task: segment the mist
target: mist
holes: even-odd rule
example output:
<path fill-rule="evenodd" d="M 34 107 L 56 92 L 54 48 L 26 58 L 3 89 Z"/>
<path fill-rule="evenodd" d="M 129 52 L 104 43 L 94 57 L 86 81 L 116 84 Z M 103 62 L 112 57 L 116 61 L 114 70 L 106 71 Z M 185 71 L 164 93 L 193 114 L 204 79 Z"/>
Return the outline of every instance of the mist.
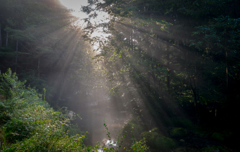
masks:
<path fill-rule="evenodd" d="M 235 138 L 239 135 L 239 126 L 235 118 L 239 103 L 239 96 L 237 91 L 239 87 L 239 28 L 240 24 L 239 13 L 235 10 L 240 2 L 223 0 L 221 2 L 213 1 L 160 1 L 155 0 L 147 2 L 141 0 L 129 1 L 104 1 L 46 0 L 42 1 L 34 0 L 5 1 L 0 0 L 0 72 L 1 76 L 0 95 L 0 107 L 3 111 L 0 116 L 1 135 L 0 142 L 4 145 L 0 150 L 17 148 L 21 150 L 26 149 L 36 151 L 40 147 L 49 151 L 65 150 L 60 146 L 66 144 L 66 151 L 144 151 L 148 152 L 161 151 L 239 151 Z M 45 106 L 42 111 L 38 109 L 41 104 Z M 29 116 L 36 114 L 33 122 Z M 25 107 L 29 113 L 21 113 Z M 52 128 L 53 132 L 48 133 L 47 128 Z M 22 85 L 19 81 L 27 80 Z M 48 109 L 49 113 L 45 113 L 44 109 Z M 67 143 L 72 143 L 71 148 Z"/>

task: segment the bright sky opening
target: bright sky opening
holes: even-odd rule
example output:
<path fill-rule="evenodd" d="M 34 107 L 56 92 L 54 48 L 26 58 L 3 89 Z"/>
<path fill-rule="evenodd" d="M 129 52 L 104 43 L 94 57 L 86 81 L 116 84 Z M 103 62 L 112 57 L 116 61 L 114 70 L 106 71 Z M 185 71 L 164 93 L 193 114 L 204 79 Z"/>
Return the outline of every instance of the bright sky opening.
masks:
<path fill-rule="evenodd" d="M 87 0 L 60 0 L 61 4 L 67 8 L 72 10 L 71 14 L 79 18 L 79 25 L 83 27 L 84 27 L 84 21 L 81 19 L 87 18 L 88 16 L 87 14 L 81 11 L 81 6 L 85 6 L 89 4 L 88 3 Z M 97 12 L 98 15 L 97 18 L 91 20 L 92 23 L 100 23 L 107 22 L 109 21 L 109 17 L 107 13 L 103 12 Z M 110 35 L 102 32 L 100 28 L 99 30 L 94 32 L 92 35 L 92 37 L 96 37 L 96 36 L 100 37 L 104 39 Z M 98 44 L 94 44 L 93 49 L 97 49 L 98 48 Z"/>

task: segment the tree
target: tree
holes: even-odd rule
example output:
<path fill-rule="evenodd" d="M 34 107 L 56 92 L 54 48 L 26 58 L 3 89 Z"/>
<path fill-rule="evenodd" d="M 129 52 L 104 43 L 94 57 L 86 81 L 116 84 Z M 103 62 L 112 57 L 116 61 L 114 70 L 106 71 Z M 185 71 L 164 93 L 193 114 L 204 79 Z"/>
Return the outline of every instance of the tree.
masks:
<path fill-rule="evenodd" d="M 108 12 L 111 18 L 110 22 L 104 24 L 104 27 L 108 28 L 107 32 L 111 32 L 111 36 L 108 41 L 100 45 L 102 52 L 98 57 L 104 60 L 104 66 L 108 72 L 110 86 L 113 93 L 117 94 L 119 99 L 124 94 L 124 102 L 136 100 L 148 105 L 148 109 L 156 119 L 157 118 L 160 122 L 161 108 L 165 109 L 165 113 L 171 117 L 174 115 L 177 116 L 179 111 L 183 111 L 189 114 L 195 120 L 196 124 L 203 123 L 208 119 L 203 115 L 210 115 L 203 110 L 210 104 L 217 105 L 215 111 L 219 111 L 223 110 L 224 105 L 237 105 L 236 99 L 239 98 L 234 90 L 239 81 L 238 59 L 239 39 L 238 22 L 239 14 L 235 9 L 239 2 L 223 0 L 219 1 L 212 0 L 196 1 L 183 0 L 159 1 L 155 0 L 147 1 L 138 0 L 132 1 L 118 1 L 106 0 L 101 2 L 97 1 L 91 1 L 89 5 L 81 8 L 92 17 L 91 13 L 97 10 Z M 85 30 L 88 32 L 103 26 L 102 24 L 95 26 L 90 23 Z"/>

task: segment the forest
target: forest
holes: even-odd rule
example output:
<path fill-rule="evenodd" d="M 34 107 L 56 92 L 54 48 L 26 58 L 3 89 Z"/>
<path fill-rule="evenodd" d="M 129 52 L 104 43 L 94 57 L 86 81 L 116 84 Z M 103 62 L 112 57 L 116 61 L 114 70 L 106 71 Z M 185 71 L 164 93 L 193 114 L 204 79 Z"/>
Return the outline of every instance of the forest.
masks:
<path fill-rule="evenodd" d="M 72 14 L 72 10 L 63 6 L 60 0 L 0 0 L 0 151 L 6 152 L 25 151 L 55 151 L 112 152 L 239 152 L 238 139 L 240 133 L 237 113 L 240 103 L 240 70 L 240 0 L 88 0 L 88 5 L 79 6 L 79 10 L 85 13 L 89 17 L 80 19 Z M 103 22 L 95 22 L 94 19 L 98 18 L 101 12 L 108 13 L 108 19 Z"/>

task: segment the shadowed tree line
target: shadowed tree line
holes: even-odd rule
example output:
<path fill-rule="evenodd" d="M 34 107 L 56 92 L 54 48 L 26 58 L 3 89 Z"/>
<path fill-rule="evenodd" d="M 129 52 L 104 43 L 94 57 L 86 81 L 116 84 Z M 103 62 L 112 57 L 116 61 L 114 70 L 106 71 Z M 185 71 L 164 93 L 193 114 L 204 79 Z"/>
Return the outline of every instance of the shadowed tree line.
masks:
<path fill-rule="evenodd" d="M 105 87 L 102 83 L 103 72 L 92 58 L 94 54 L 91 50 L 91 46 L 81 38 L 83 34 L 81 27 L 77 24 L 78 19 L 71 15 L 69 10 L 60 5 L 59 0 L 0 0 L 0 73 L 3 74 L 8 70 L 6 79 L 12 79 L 5 83 L 4 79 L 0 80 L 0 105 L 3 110 L 0 111 L 0 151 L 5 148 L 14 147 L 14 143 L 22 144 L 21 151 L 24 151 L 25 144 L 21 143 L 26 142 L 35 143 L 29 145 L 32 149 L 25 148 L 26 151 L 38 150 L 38 144 L 42 145 L 42 149 L 51 150 L 52 145 L 62 138 L 68 140 L 67 138 L 62 136 L 70 129 L 71 138 L 71 142 L 75 141 L 74 146 L 78 145 L 78 152 L 84 144 L 82 142 L 85 136 L 80 138 L 81 144 L 72 136 L 84 131 L 88 131 L 92 134 L 91 130 L 87 127 L 93 121 L 91 115 L 87 108 L 91 103 L 88 101 L 99 101 L 103 100 L 106 94 Z M 72 124 L 78 124 L 77 128 L 70 125 L 67 130 L 62 130 L 62 135 L 49 132 L 46 138 L 51 144 L 43 145 L 43 138 L 35 139 L 40 142 L 37 144 L 31 139 L 25 142 L 25 137 L 32 138 L 32 130 L 24 130 L 24 132 L 18 131 L 23 128 L 36 127 L 34 123 L 24 121 L 25 119 L 30 120 L 28 116 L 31 112 L 29 111 L 28 103 L 32 111 L 35 107 L 31 105 L 32 102 L 37 105 L 41 105 L 42 100 L 50 109 L 50 106 L 67 115 L 69 115 L 65 109 L 74 110 L 73 114 L 78 113 L 84 120 L 80 122 L 80 119 L 70 120 Z M 12 105 L 19 105 L 21 101 L 24 103 L 23 109 L 25 114 L 19 117 L 18 112 L 22 109 Z M 18 88 L 12 84 L 21 82 L 14 82 L 18 78 L 22 81 L 27 81 Z M 22 97 L 27 88 L 35 95 Z M 12 87 L 22 93 L 22 96 L 18 93 L 10 96 Z M 40 121 L 41 114 L 37 114 L 33 116 Z M 48 126 L 48 122 L 41 120 L 42 125 Z M 39 100 L 30 101 L 36 96 Z M 12 111 L 7 110 L 8 106 L 12 107 Z M 50 136 L 56 138 L 52 142 Z M 60 123 L 64 119 L 66 118 L 59 118 Z M 103 126 L 102 118 L 99 125 Z M 42 116 L 47 111 L 42 110 Z M 59 122 L 56 126 L 62 126 Z M 54 131 L 59 131 L 61 127 Z M 9 139 L 7 134 L 11 134 Z M 21 136 L 21 141 L 17 141 Z M 41 134 L 42 138 L 46 135 Z M 48 120 L 54 123 L 54 120 Z M 90 150 L 95 147 L 89 147 Z M 3 132 L 8 129 L 7 133 Z M 17 73 L 18 77 L 13 73 Z M 51 109 L 53 114 L 55 111 Z M 97 128 L 95 125 L 91 127 Z M 96 146 L 96 143 L 91 144 Z"/>
<path fill-rule="evenodd" d="M 91 18 L 96 11 L 104 11 L 109 13 L 111 19 L 108 23 L 96 25 L 90 24 L 85 29 L 85 38 L 93 43 L 99 43 L 101 53 L 95 57 L 101 61 L 107 72 L 108 85 L 111 89 L 110 91 L 115 97 L 113 101 L 117 105 L 132 112 L 136 119 L 143 123 L 146 128 L 150 129 L 154 126 L 159 127 L 162 133 L 168 134 L 167 128 L 174 125 L 174 119 L 178 117 L 191 119 L 195 126 L 199 126 L 211 132 L 217 132 L 223 136 L 224 132 L 228 132 L 226 143 L 232 144 L 236 141 L 233 139 L 239 136 L 239 126 L 236 120 L 237 111 L 239 107 L 239 69 L 240 19 L 239 21 L 240 14 L 238 10 L 239 1 L 235 0 L 198 0 L 194 1 L 186 0 L 151 0 L 147 1 L 141 0 L 120 1 L 110 0 L 98 1 L 90 0 L 88 6 L 81 7 Z M 89 35 L 93 32 L 96 27 L 101 28 L 108 33 L 112 33 L 108 41 L 102 41 L 98 38 L 90 39 Z M 154 120 L 150 123 L 150 117 Z"/>
<path fill-rule="evenodd" d="M 86 98 L 86 92 L 91 91 L 92 87 L 82 85 L 80 82 L 87 84 L 91 84 L 91 73 L 94 73 L 91 57 L 90 46 L 81 39 L 82 32 L 80 28 L 75 24 L 76 18 L 70 15 L 70 10 L 65 9 L 57 0 L 46 0 L 42 1 L 34 0 L 0 0 L 0 15 L 0 69 L 3 73 L 9 68 L 18 73 L 20 80 L 27 80 L 27 84 L 36 87 L 41 93 L 43 88 L 47 88 L 47 100 L 55 107 L 61 107 L 69 104 L 67 98 L 71 97 L 83 87 L 81 98 Z"/>

